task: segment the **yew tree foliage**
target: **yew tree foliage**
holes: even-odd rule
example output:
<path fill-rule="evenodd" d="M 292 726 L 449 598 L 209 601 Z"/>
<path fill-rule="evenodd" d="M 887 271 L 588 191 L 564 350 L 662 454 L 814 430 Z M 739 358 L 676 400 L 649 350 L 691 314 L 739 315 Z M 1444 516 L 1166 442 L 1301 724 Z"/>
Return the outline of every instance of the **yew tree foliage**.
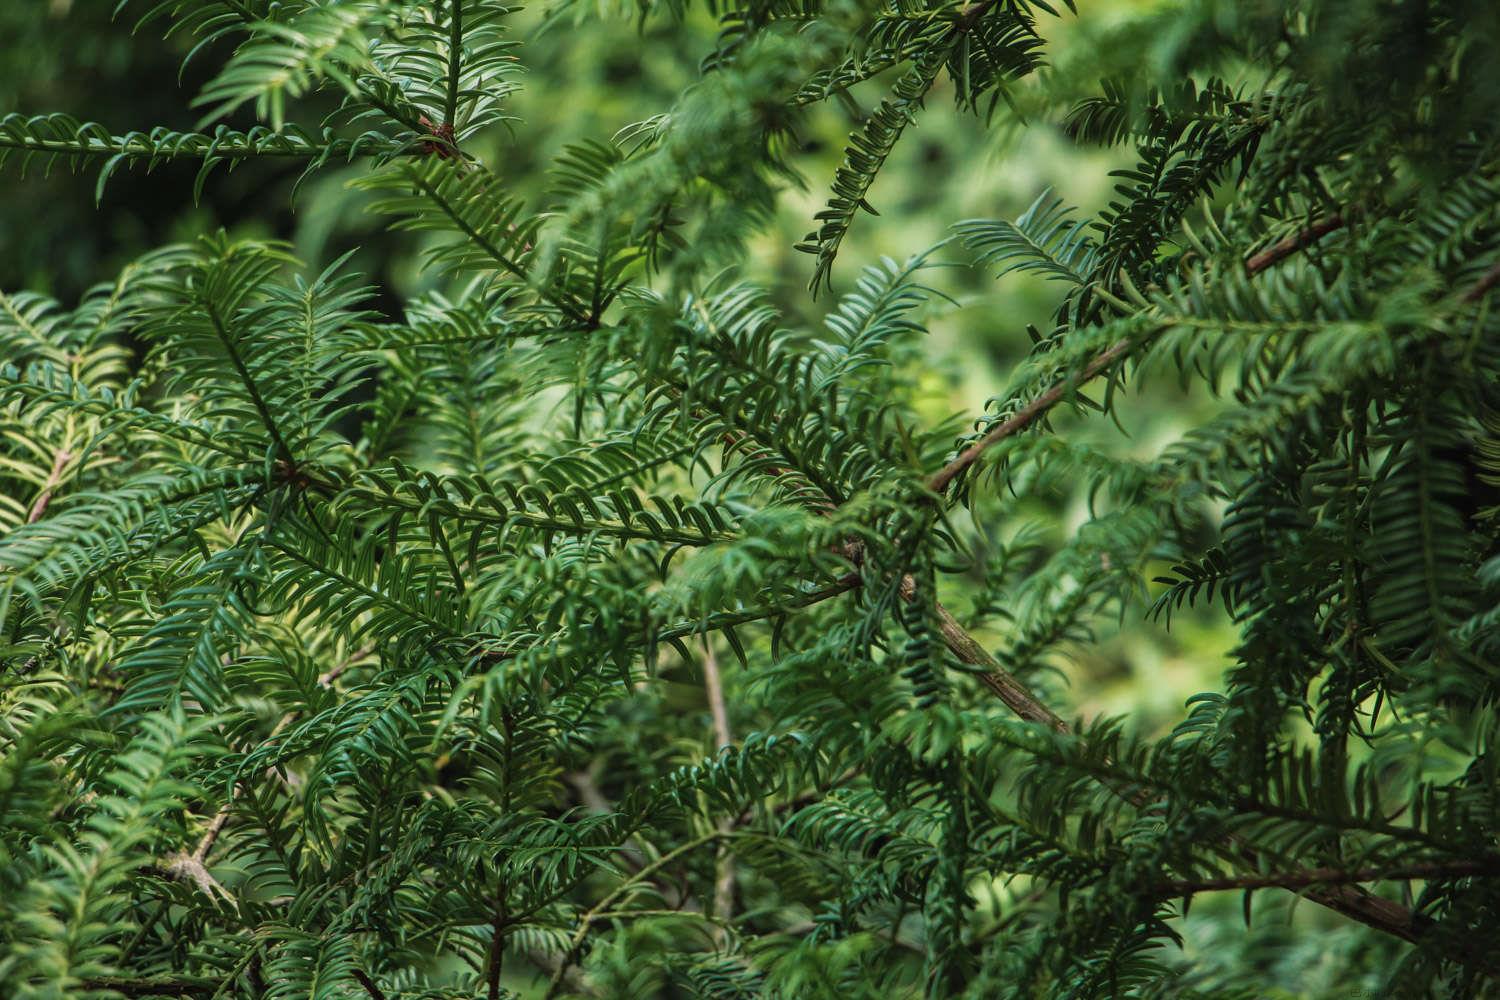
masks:
<path fill-rule="evenodd" d="M 1242 893 L 1229 930 L 1263 942 L 1266 900 L 1301 895 L 1296 919 L 1352 937 L 1341 974 L 1402 996 L 1481 996 L 1500 975 L 1500 522 L 1500 9 L 1488 0 L 1181 2 L 1089 15 L 1036 0 L 728 0 L 700 10 L 679 0 L 612 12 L 567 3 L 539 18 L 493 0 L 128 0 L 118 14 L 146 46 L 165 31 L 224 63 L 198 97 L 202 132 L 13 114 L 0 121 L 0 146 L 13 166 L 92 167 L 100 178 L 174 159 L 199 163 L 199 187 L 249 159 L 362 164 L 374 210 L 423 246 L 434 289 L 386 316 L 342 261 L 301 263 L 281 245 L 214 235 L 147 255 L 71 308 L 25 292 L 0 297 L 0 993 L 7 997 L 952 997 L 1265 996 L 1256 961 L 1178 948 L 1190 902 Z M 953 239 L 897 262 L 835 259 L 875 199 L 879 169 L 940 93 L 972 113 L 975 157 L 992 125 L 1062 126 L 1075 142 L 1131 149 L 1108 207 L 1091 218 L 1046 192 L 1017 220 L 956 220 Z M 563 151 L 538 202 L 469 146 L 505 125 L 530 36 L 603 15 L 659 26 L 712 16 L 722 29 L 693 86 L 634 125 Z M 1118 718 L 1070 719 L 1069 697 L 1038 669 L 1122 616 L 1166 626 L 1192 604 L 1222 607 L 1239 637 L 1218 686 L 1192 699 L 1165 736 Z M 937 262 L 1051 278 L 1057 311 L 984 411 L 935 426 L 916 406 Z M 804 243 L 813 291 L 835 296 L 821 326 L 789 321 L 735 271 L 789 183 L 831 190 Z M 1173 378 L 1222 404 L 1156 455 L 1084 444 L 1075 431 Z M 835 176 L 801 176 L 798 122 L 858 86 L 885 94 L 859 115 Z M 1063 476 L 1089 484 L 1089 514 L 1059 548 L 1018 529 L 1029 497 Z M 1092 59 L 1049 67 L 1049 32 L 1091 30 Z M 250 111 L 264 124 L 240 132 L 218 122 Z"/>

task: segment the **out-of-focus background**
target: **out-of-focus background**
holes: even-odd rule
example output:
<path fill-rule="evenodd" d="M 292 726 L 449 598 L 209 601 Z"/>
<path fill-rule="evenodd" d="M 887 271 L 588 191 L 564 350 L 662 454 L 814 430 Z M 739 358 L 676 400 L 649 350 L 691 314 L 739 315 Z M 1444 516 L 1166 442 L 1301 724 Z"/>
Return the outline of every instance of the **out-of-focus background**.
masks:
<path fill-rule="evenodd" d="M 0 206 L 0 289 L 41 291 L 69 304 L 142 251 L 224 226 L 236 235 L 285 238 L 315 268 L 352 249 L 353 265 L 383 291 L 374 305 L 394 315 L 403 297 L 426 286 L 413 237 L 387 233 L 347 182 L 364 168 L 334 166 L 314 175 L 291 197 L 298 167 L 254 162 L 215 173 L 195 203 L 193 163 L 116 172 L 95 203 L 96 163 L 73 174 L 61 163 L 45 173 L 39 161 L 22 177 L 18 158 L 5 168 Z M 1038 116 L 1023 127 L 1003 104 L 991 124 L 953 109 L 945 80 L 884 169 L 869 198 L 881 215 L 858 218 L 834 270 L 834 295 L 807 292 L 813 259 L 793 249 L 822 205 L 853 121 L 851 109 L 830 101 L 807 117 L 793 161 L 806 183 L 784 190 L 774 220 L 753 242 L 748 274 L 769 286 L 791 322 L 815 323 L 862 267 L 888 255 L 899 258 L 948 236 L 959 219 L 1016 217 L 1047 187 L 1087 213 L 1108 203 L 1111 170 L 1129 163 L 1129 149 L 1080 148 L 1049 115 Z M 717 26 L 701 7 L 693 7 L 683 25 L 655 17 L 640 28 L 633 5 L 602 0 L 581 17 L 564 16 L 538 37 L 526 28 L 548 15 L 542 7 L 517 12 L 522 83 L 510 106 L 515 124 L 467 147 L 538 204 L 549 160 L 567 141 L 607 137 L 668 107 L 698 75 L 700 59 L 712 49 Z M 161 39 L 158 24 L 132 32 L 141 3 L 112 19 L 114 0 L 5 0 L 0 3 L 0 113 L 65 112 L 118 133 L 158 125 L 190 130 L 201 118 L 191 99 L 225 53 L 203 49 L 183 68 L 191 38 Z M 1181 717 L 1184 698 L 1217 687 L 1235 632 L 1221 614 L 1201 609 L 1174 615 L 1171 630 L 1146 618 L 1150 594 L 1100 625 L 1097 642 L 1070 646 L 1030 682 L 1063 694 L 1074 715 L 1129 714 L 1137 732 L 1160 733 Z M 1022 274 L 997 282 L 956 242 L 938 251 L 926 281 L 955 300 L 933 306 L 921 380 L 925 411 L 935 423 L 953 414 L 976 417 L 1029 347 L 1027 324 L 1047 329 L 1059 288 Z M 1197 903 L 1183 929 L 1192 951 L 1205 956 L 1244 948 L 1257 952 L 1239 963 L 1265 969 L 1265 996 L 1348 996 L 1352 984 L 1333 981 L 1365 938 L 1304 911 L 1250 939 L 1238 934 L 1239 899 L 1216 898 Z M 1057 426 L 1120 453 L 1150 457 L 1213 409 L 1213 400 L 1185 398 L 1174 384 L 1156 380 L 1133 392 L 1119 427 L 1063 415 Z M 1043 21 L 1050 61 L 1062 64 L 1092 37 L 1089 27 L 1149 0 L 1081 0 L 1079 14 Z M 1089 498 L 1061 482 L 1032 503 L 1044 537 L 1054 546 L 1084 519 Z M 878 81 L 854 92 L 857 105 L 868 111 L 879 98 Z M 297 123 L 318 127 L 316 100 Z"/>

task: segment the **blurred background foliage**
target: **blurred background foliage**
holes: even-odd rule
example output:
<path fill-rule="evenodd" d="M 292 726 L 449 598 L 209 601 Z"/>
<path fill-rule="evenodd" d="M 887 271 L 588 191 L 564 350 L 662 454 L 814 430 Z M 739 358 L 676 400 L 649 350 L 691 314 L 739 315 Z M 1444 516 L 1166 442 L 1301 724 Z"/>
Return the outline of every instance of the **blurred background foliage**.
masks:
<path fill-rule="evenodd" d="M 868 111 L 890 80 L 878 79 L 854 90 L 854 107 L 826 101 L 803 121 L 790 160 L 804 184 L 788 184 L 740 271 L 769 286 L 788 316 L 814 322 L 852 282 L 860 267 L 944 240 L 962 218 L 1014 218 L 1048 187 L 1087 213 L 1107 205 L 1114 183 L 1109 171 L 1128 165 L 1129 149 L 1080 146 L 1066 136 L 1052 101 L 1029 106 L 1025 87 L 988 122 L 953 108 L 946 78 L 880 175 L 869 199 L 880 215 L 863 217 L 851 231 L 834 272 L 834 295 L 808 293 L 812 259 L 793 250 L 822 204 L 856 115 Z M 410 234 L 385 232 L 347 182 L 365 171 L 361 164 L 317 171 L 293 191 L 299 168 L 255 161 L 215 175 L 194 201 L 195 163 L 184 162 L 115 173 L 96 202 L 96 165 L 5 173 L 6 197 L 0 200 L 0 288 L 38 290 L 69 304 L 145 250 L 222 227 L 237 236 L 286 238 L 303 260 L 319 267 L 346 251 L 379 292 L 374 307 L 391 315 L 433 279 L 419 270 L 420 244 Z M 711 51 L 719 26 L 707 10 L 692 6 L 681 23 L 608 0 L 518 10 L 516 33 L 533 39 L 517 53 L 525 73 L 509 106 L 515 122 L 466 145 L 533 202 L 543 198 L 549 161 L 569 141 L 604 138 L 668 108 L 699 75 L 699 61 Z M 183 68 L 191 39 L 162 40 L 154 29 L 134 34 L 128 14 L 113 18 L 114 0 L 6 0 L 0 4 L 0 112 L 63 111 L 119 132 L 159 125 L 190 130 L 200 119 L 190 100 L 227 54 L 202 50 Z M 1058 694 L 1074 715 L 1126 714 L 1140 734 L 1159 733 L 1176 719 L 1191 693 L 1218 688 L 1235 630 L 1209 605 L 1175 614 L 1169 629 L 1147 618 L 1151 594 L 1131 606 L 1102 613 L 1094 642 L 1075 644 L 1027 681 Z M 1014 274 L 997 283 L 955 242 L 938 251 L 926 282 L 949 298 L 934 300 L 925 352 L 909 361 L 931 421 L 978 415 L 1028 348 L 1027 324 L 1046 329 L 1059 292 L 1039 278 Z M 1197 902 L 1181 930 L 1209 980 L 1182 984 L 1184 995 L 1214 995 L 1213 970 L 1261 970 L 1264 996 L 1350 996 L 1381 981 L 1351 982 L 1349 969 L 1381 967 L 1368 933 L 1309 907 L 1264 894 L 1256 898 L 1256 934 L 1245 935 L 1239 898 L 1222 894 Z M 1159 379 L 1139 385 L 1116 426 L 1059 415 L 1058 426 L 1074 439 L 1147 458 L 1205 418 L 1216 402 Z M 691 667 L 683 665 L 623 711 L 621 735 L 684 717 L 678 746 L 643 741 L 634 749 L 645 757 L 702 756 L 702 687 Z M 1096 47 L 1114 20 L 1153 5 L 1149 0 L 1079 0 L 1079 12 L 1045 24 L 1049 63 L 1065 78 L 1070 65 L 1108 63 Z M 1071 481 L 1037 494 L 1035 523 L 994 526 L 1001 539 L 1033 532 L 1036 564 L 1083 521 L 1090 499 Z M 1133 51 L 1170 62 L 1173 47 L 1195 43 L 1166 33 Z M 619 957 L 621 982 L 644 975 L 639 954 Z M 628 781 L 630 761 L 613 761 L 607 770 Z M 227 124 L 244 129 L 256 121 L 244 110 Z M 648 935 L 629 939 L 644 954 L 655 948 Z M 657 995 L 645 980 L 621 994 Z M 943 598 L 962 608 L 973 597 L 955 592 Z M 1058 85 L 1045 74 L 1028 88 Z M 747 680 L 730 674 L 730 695 Z"/>

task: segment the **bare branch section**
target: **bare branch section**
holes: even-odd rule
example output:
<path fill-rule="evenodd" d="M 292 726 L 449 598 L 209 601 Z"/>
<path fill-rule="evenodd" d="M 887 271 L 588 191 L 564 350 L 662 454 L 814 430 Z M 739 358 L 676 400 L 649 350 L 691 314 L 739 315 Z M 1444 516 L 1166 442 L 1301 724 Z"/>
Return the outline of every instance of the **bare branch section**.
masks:
<path fill-rule="evenodd" d="M 62 475 L 73 455 L 69 450 L 63 449 L 57 452 L 49 474 L 38 496 L 28 514 L 27 523 L 36 523 L 45 514 L 54 493 L 61 481 Z"/>
<path fill-rule="evenodd" d="M 1271 267 L 1346 225 L 1346 213 L 1336 212 L 1314 222 L 1304 229 L 1278 242 L 1246 260 L 1246 269 L 1249 274 L 1255 275 Z"/>
<path fill-rule="evenodd" d="M 1464 302 L 1476 302 L 1483 298 L 1490 290 L 1500 283 L 1500 263 L 1488 270 L 1463 297 Z"/>
<path fill-rule="evenodd" d="M 706 695 L 712 719 L 716 749 L 722 750 L 732 745 L 733 737 L 729 722 L 720 666 L 710 640 L 706 635 L 703 639 L 703 667 Z M 716 873 L 712 906 L 712 917 L 727 922 L 733 915 L 736 882 L 736 874 L 733 856 L 722 845 L 716 864 Z M 733 827 L 733 820 L 726 817 L 719 822 L 719 830 L 726 833 Z M 722 942 L 725 938 L 723 927 L 715 927 L 715 935 Z"/>

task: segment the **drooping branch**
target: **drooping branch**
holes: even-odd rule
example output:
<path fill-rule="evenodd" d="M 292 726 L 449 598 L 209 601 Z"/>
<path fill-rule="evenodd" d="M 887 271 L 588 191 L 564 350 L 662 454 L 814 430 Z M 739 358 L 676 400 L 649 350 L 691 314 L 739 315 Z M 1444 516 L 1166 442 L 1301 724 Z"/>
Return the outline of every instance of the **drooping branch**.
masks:
<path fill-rule="evenodd" d="M 1026 429 L 1083 382 L 1098 376 L 1129 355 L 1134 345 L 1124 339 L 1105 349 L 1077 374 L 1062 380 L 994 429 L 933 476 L 928 483 L 929 489 L 939 494 L 990 447 Z M 984 668 L 983 682 L 1019 718 L 1044 725 L 1062 734 L 1072 731 L 1067 725 L 1007 671 L 940 606 L 941 633 L 947 646 L 962 662 Z M 1308 898 L 1371 927 L 1411 942 L 1420 939 L 1430 923 L 1399 904 L 1366 893 L 1353 884 L 1321 885 L 1312 882 Z M 1329 234 L 1344 227 L 1348 213 L 1334 213 L 1246 260 L 1247 273 L 1256 275 Z M 1251 861 L 1257 855 L 1249 845 L 1233 842 L 1226 847 Z"/>

